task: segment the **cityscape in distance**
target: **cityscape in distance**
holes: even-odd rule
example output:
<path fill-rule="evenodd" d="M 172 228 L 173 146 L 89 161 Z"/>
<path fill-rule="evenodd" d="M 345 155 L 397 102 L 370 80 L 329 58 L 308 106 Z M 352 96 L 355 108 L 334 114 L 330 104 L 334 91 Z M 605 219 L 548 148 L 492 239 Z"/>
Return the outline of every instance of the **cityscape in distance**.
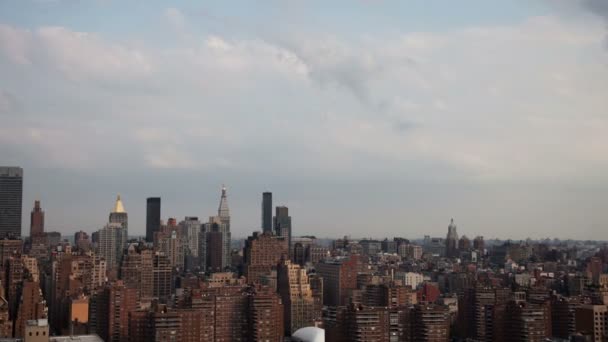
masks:
<path fill-rule="evenodd" d="M 411 239 L 407 237 L 318 239 L 313 235 L 295 234 L 288 206 L 273 206 L 273 192 L 261 193 L 260 227 L 244 240 L 231 239 L 231 212 L 226 185 L 221 186 L 216 215 L 163 219 L 162 197 L 146 198 L 145 236 L 130 236 L 127 206 L 117 194 L 106 224 L 91 232 L 80 230 L 69 236 L 45 229 L 45 211 L 39 199 L 32 204 L 28 234 L 22 234 L 24 169 L 17 167 L 0 167 L 0 258 L 2 286 L 0 292 L 0 341 L 335 341 L 447 341 L 451 340 L 512 341 L 603 341 L 608 320 L 608 246 L 605 242 L 550 239 L 517 241 L 485 241 L 484 237 L 459 235 L 455 219 L 450 219 L 445 236 Z"/>
<path fill-rule="evenodd" d="M 608 342 L 608 0 L 399 0 L 141 1 L 93 0 L 0 0 L 0 342 Z"/>

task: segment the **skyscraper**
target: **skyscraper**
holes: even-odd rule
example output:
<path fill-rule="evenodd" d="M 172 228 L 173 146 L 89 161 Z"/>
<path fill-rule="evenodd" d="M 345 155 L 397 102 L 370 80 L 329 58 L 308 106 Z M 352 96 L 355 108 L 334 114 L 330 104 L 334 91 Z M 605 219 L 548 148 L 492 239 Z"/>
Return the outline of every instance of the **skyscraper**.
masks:
<path fill-rule="evenodd" d="M 109 216 L 109 223 L 117 223 L 121 225 L 125 229 L 125 233 L 128 232 L 128 216 L 121 199 L 120 195 L 118 195 L 113 209 Z"/>
<path fill-rule="evenodd" d="M 284 311 L 284 319 L 285 333 L 289 336 L 299 329 L 308 326 L 312 326 L 321 321 L 321 310 L 316 310 L 315 301 L 307 273 L 306 269 L 297 264 L 293 264 L 288 260 L 281 260 L 278 266 L 277 275 L 278 292 L 282 300 Z"/>
<path fill-rule="evenodd" d="M 34 208 L 32 209 L 31 216 L 30 233 L 30 237 L 42 235 L 44 232 L 44 212 L 41 208 L 39 199 L 34 202 Z"/>
<path fill-rule="evenodd" d="M 161 197 L 151 197 L 147 199 L 146 216 L 146 242 L 154 242 L 154 233 L 160 230 L 161 210 Z"/>
<path fill-rule="evenodd" d="M 213 263 L 217 272 L 218 268 L 218 252 L 209 250 L 216 247 L 210 246 L 207 244 L 212 240 L 214 244 L 221 244 L 221 270 L 230 265 L 231 257 L 231 243 L 230 220 L 230 213 L 227 198 L 227 191 L 225 186 L 222 186 L 221 196 L 217 216 L 212 216 L 209 218 L 209 222 L 204 225 L 202 239 L 203 242 L 198 255 L 204 254 L 206 259 L 212 254 L 214 257 Z M 205 263 L 208 267 L 211 260 L 206 260 Z M 212 238 L 208 236 L 210 234 L 214 235 Z"/>
<path fill-rule="evenodd" d="M 446 256 L 449 258 L 457 257 L 458 255 L 458 240 L 457 227 L 454 223 L 454 219 L 451 219 L 451 223 L 448 227 L 448 233 L 446 239 Z"/>
<path fill-rule="evenodd" d="M 264 192 L 262 202 L 262 228 L 263 232 L 271 234 L 273 233 L 272 224 L 272 192 Z"/>
<path fill-rule="evenodd" d="M 123 250 L 126 246 L 128 231 L 128 217 L 121 200 L 120 195 L 118 195 L 115 205 L 109 216 L 109 223 L 99 231 L 99 254 L 105 258 L 108 270 L 115 269 L 120 266 L 123 255 Z"/>
<path fill-rule="evenodd" d="M 0 167 L 0 238 L 16 238 L 21 236 L 22 204 L 23 182 L 23 169 L 19 167 Z"/>
<path fill-rule="evenodd" d="M 218 209 L 218 216 L 221 222 L 220 231 L 222 232 L 223 250 L 223 254 L 225 258 L 224 267 L 229 266 L 231 257 L 231 242 L 230 219 L 230 213 L 228 205 L 227 196 L 227 191 L 226 187 L 222 184 L 222 189 L 220 203 Z"/>
<path fill-rule="evenodd" d="M 288 207 L 284 206 L 277 206 L 275 210 L 274 225 L 276 235 L 283 237 L 288 241 L 288 245 L 291 252 L 291 241 L 292 233 L 291 218 L 289 215 Z"/>

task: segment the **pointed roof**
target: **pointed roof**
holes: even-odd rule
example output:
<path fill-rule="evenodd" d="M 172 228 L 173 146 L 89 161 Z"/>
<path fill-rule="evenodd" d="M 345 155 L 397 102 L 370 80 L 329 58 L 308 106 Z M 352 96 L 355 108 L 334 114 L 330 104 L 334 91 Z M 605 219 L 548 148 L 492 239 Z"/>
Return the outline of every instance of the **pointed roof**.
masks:
<path fill-rule="evenodd" d="M 226 189 L 225 185 L 222 185 L 222 190 L 220 202 L 218 210 L 218 215 L 219 217 L 226 218 L 230 216 L 228 204 L 227 199 Z"/>
<path fill-rule="evenodd" d="M 112 212 L 115 213 L 124 213 L 126 212 L 124 208 L 123 204 L 121 200 L 120 194 L 118 194 L 117 197 L 115 205 Z"/>

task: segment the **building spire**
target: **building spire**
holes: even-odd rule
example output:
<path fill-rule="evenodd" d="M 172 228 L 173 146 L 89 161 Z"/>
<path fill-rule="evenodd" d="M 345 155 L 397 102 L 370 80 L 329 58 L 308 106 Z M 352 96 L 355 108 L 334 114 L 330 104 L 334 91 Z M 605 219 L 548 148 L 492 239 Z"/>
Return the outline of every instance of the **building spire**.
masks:
<path fill-rule="evenodd" d="M 218 210 L 218 216 L 222 218 L 229 218 L 230 216 L 228 204 L 227 199 L 227 190 L 225 185 L 222 185 L 222 189 L 220 202 Z"/>
<path fill-rule="evenodd" d="M 123 203 L 122 203 L 120 194 L 118 194 L 114 208 L 112 212 L 115 213 L 125 213 L 125 211 Z"/>

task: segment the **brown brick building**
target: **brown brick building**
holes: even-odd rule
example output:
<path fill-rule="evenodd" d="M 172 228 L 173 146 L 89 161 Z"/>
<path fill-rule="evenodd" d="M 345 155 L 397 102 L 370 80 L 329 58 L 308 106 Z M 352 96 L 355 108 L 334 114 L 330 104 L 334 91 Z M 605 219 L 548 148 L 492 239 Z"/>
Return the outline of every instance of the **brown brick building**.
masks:
<path fill-rule="evenodd" d="M 252 236 L 248 238 L 245 244 L 244 255 L 244 274 L 247 279 L 248 283 L 256 283 L 260 281 L 260 277 L 270 274 L 272 269 L 275 268 L 282 258 L 288 259 L 289 255 L 289 248 L 286 238 L 276 236 L 269 233 L 263 233 L 255 232 Z"/>

